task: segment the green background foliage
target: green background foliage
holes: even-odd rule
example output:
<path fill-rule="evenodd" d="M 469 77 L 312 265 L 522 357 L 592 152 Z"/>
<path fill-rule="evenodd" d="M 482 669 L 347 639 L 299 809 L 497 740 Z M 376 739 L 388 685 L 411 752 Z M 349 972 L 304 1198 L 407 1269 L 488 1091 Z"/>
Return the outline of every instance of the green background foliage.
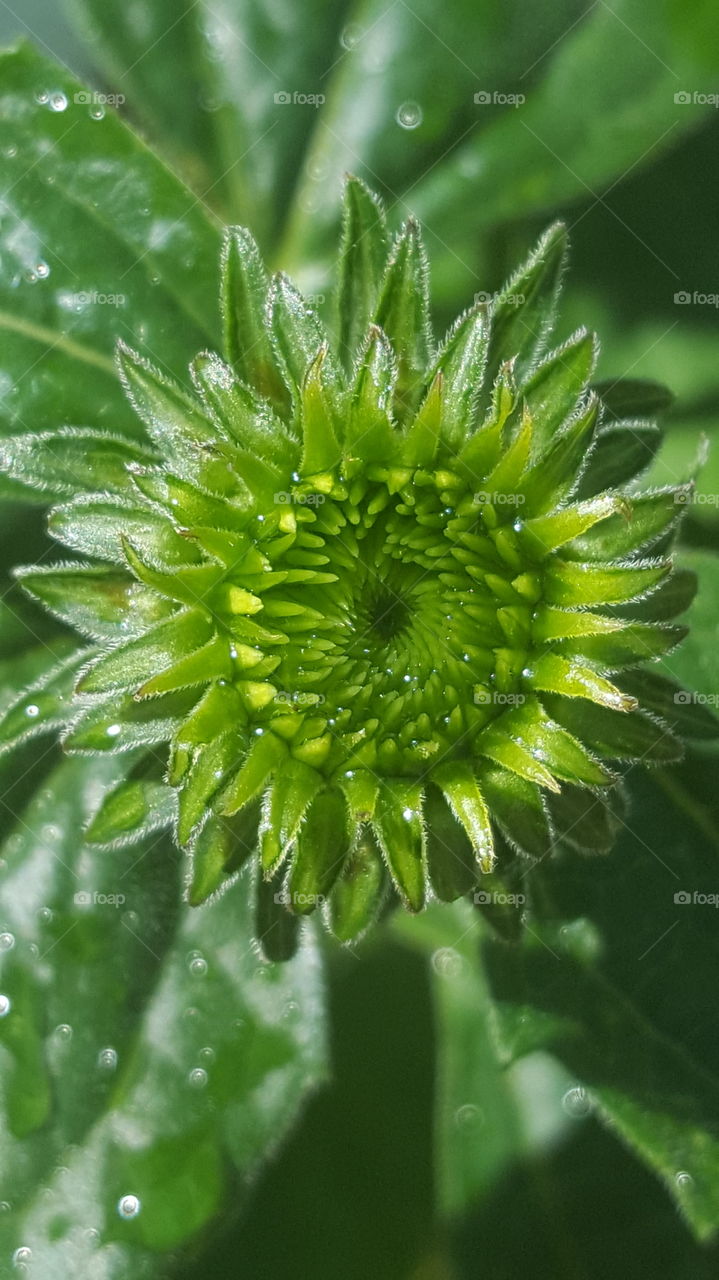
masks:
<path fill-rule="evenodd" d="M 140 849 L 83 844 L 83 830 L 132 760 L 63 759 L 49 738 L 28 736 L 18 755 L 1 757 L 0 944 L 0 986 L 23 1016 L 0 1018 L 0 1275 L 32 1249 L 27 1274 L 54 1277 L 331 1277 L 430 1280 L 631 1276 L 710 1280 L 719 1262 L 719 1078 L 715 989 L 719 947 L 714 908 L 675 901 L 675 893 L 718 894 L 716 751 L 700 743 L 679 767 L 630 776 L 632 803 L 615 850 L 605 858 L 564 857 L 537 872 L 547 910 L 511 947 L 464 907 L 436 908 L 420 920 L 389 920 L 359 949 L 322 948 L 308 927 L 298 957 L 283 968 L 262 963 L 252 947 L 242 879 L 220 900 L 190 912 L 180 903 L 181 865 L 157 832 Z M 74 0 L 71 15 L 39 2 L 0 16 L 3 37 L 32 40 L 0 58 L 0 434 L 68 425 L 137 432 L 110 361 L 118 336 L 181 381 L 195 352 L 217 345 L 218 252 L 222 222 L 248 222 L 273 265 L 290 270 L 310 293 L 326 297 L 338 226 L 340 177 L 348 168 L 383 191 L 393 224 L 416 212 L 428 238 L 440 324 L 482 291 L 493 292 L 554 216 L 568 221 L 573 248 L 562 320 L 567 335 L 584 322 L 602 335 L 600 377 L 655 377 L 676 393 L 651 479 L 665 485 L 693 475 L 701 436 L 715 437 L 719 405 L 715 308 L 674 296 L 716 294 L 716 110 L 674 96 L 718 92 L 719 17 L 709 2 L 473 3 L 215 0 L 188 8 L 162 0 L 124 5 Z M 0 476 L 3 594 L 0 610 L 0 707 L 62 665 L 68 650 L 64 630 L 22 603 L 7 574 L 13 563 L 52 557 L 39 496 Z M 683 561 L 701 577 L 689 641 L 661 667 L 704 697 L 718 697 L 719 471 L 716 451 L 704 466 L 683 530 Z M 98 91 L 126 96 L 120 112 L 76 102 L 77 76 Z M 275 92 L 324 94 L 322 106 L 275 103 Z M 67 692 L 61 676 L 43 694 L 43 718 Z M 119 306 L 76 303 L 75 295 L 123 295 Z M 140 1213 L 126 1219 L 115 1208 L 130 1193 L 141 1199 Z M 520 104 L 473 101 L 476 93 L 524 96 Z M 77 894 L 125 898 L 88 907 Z"/>

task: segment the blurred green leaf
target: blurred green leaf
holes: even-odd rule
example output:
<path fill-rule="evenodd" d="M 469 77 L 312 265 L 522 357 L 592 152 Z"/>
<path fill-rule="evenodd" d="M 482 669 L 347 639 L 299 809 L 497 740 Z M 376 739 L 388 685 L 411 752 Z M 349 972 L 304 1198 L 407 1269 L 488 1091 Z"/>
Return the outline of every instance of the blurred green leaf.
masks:
<path fill-rule="evenodd" d="M 111 11 L 99 0 L 70 0 L 80 28 L 94 37 L 99 57 L 115 90 L 128 97 L 131 108 L 151 129 L 156 139 L 176 161 L 202 197 L 233 221 L 248 222 L 267 248 L 284 206 L 308 134 L 316 121 L 316 106 L 292 101 L 293 94 L 314 95 L 326 93 L 325 75 L 342 53 L 337 30 L 345 7 L 336 0 L 309 0 L 300 7 L 284 0 L 278 5 L 266 0 L 215 0 L 179 9 L 173 0 L 153 0 L 142 5 L 140 21 L 134 8 Z"/>
<path fill-rule="evenodd" d="M 0 327 L 3 333 L 3 371 L 0 423 L 14 432 L 73 423 L 138 434 L 139 425 L 117 382 L 112 356 L 118 337 L 161 356 L 163 367 L 184 378 L 190 357 L 208 341 L 217 344 L 216 303 L 219 233 L 198 201 L 120 120 L 112 108 L 89 103 L 83 86 L 61 67 L 24 45 L 0 55 L 2 149 L 0 153 L 0 183 L 4 192 L 0 223 Z"/>
<path fill-rule="evenodd" d="M 295 959 L 279 967 L 260 962 L 251 943 L 247 875 L 241 876 L 222 898 L 195 910 L 179 906 L 177 858 L 162 839 L 107 853 L 82 843 L 81 829 L 97 810 L 104 789 L 122 780 L 123 763 L 87 759 L 62 762 L 19 816 L 4 845 L 0 889 L 0 1010 L 2 1196 L 13 1208 L 0 1219 L 0 1255 L 9 1260 L 16 1249 L 31 1249 L 34 1269 L 50 1280 L 101 1273 L 118 1279 L 166 1274 L 152 1255 L 184 1245 L 222 1207 L 230 1186 L 247 1179 L 293 1119 L 304 1092 L 324 1076 L 324 1057 L 318 959 L 309 936 Z"/>

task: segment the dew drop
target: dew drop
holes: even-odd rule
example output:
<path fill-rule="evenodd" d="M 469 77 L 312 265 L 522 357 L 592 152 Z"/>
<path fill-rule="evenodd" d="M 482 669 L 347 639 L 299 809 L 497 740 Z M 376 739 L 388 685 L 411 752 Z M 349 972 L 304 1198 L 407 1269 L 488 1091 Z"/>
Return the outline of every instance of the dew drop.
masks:
<path fill-rule="evenodd" d="M 215 1052 L 213 1048 L 209 1046 L 205 1046 L 199 1051 L 199 1056 L 202 1061 L 209 1064 L 213 1062 L 215 1058 Z"/>
<path fill-rule="evenodd" d="M 139 1198 L 132 1194 L 128 1194 L 121 1197 L 118 1203 L 117 1208 L 119 1215 L 125 1219 L 131 1219 L 136 1217 L 140 1213 L 141 1205 Z"/>
<path fill-rule="evenodd" d="M 200 1090 L 205 1088 L 208 1082 L 208 1075 L 204 1068 L 197 1067 L 191 1070 L 188 1076 L 188 1082 L 193 1089 Z"/>
<path fill-rule="evenodd" d="M 53 918 L 53 912 L 49 907 L 45 906 L 38 909 L 37 914 L 38 920 L 43 924 L 47 924 L 51 922 Z"/>
<path fill-rule="evenodd" d="M 25 715 L 31 718 L 36 718 L 39 714 L 39 707 L 35 704 L 29 704 L 25 709 Z"/>
<path fill-rule="evenodd" d="M 35 96 L 36 102 L 40 105 L 46 105 L 49 100 L 49 93 L 46 91 L 39 91 Z"/>
<path fill-rule="evenodd" d="M 692 1188 L 694 1184 L 694 1180 L 691 1174 L 685 1171 L 680 1171 L 675 1176 L 675 1183 L 678 1187 L 686 1189 Z"/>
<path fill-rule="evenodd" d="M 15 938 L 13 934 L 9 932 L 4 932 L 0 934 L 0 951 L 11 951 L 15 944 Z"/>
<path fill-rule="evenodd" d="M 354 49 L 360 42 L 364 35 L 364 30 L 358 23 L 349 23 L 342 31 L 340 37 L 340 44 L 347 50 Z"/>
<path fill-rule="evenodd" d="M 14 1251 L 13 1258 L 13 1263 L 15 1267 L 24 1269 L 25 1265 L 32 1260 L 32 1250 L 26 1246 L 21 1246 Z"/>
<path fill-rule="evenodd" d="M 396 119 L 400 126 L 408 130 L 412 130 L 416 128 L 421 124 L 423 117 L 422 110 L 418 103 L 411 101 L 407 101 L 398 108 L 396 115 Z"/>
<path fill-rule="evenodd" d="M 461 972 L 462 966 L 462 961 L 461 956 L 452 948 L 446 947 L 436 950 L 432 957 L 432 964 L 434 969 L 437 974 L 443 977 L 452 977 L 456 976 Z"/>
<path fill-rule="evenodd" d="M 201 954 L 197 952 L 192 952 L 188 957 L 188 966 L 190 973 L 194 976 L 205 976 L 207 972 L 208 968 L 207 962 Z"/>
<path fill-rule="evenodd" d="M 121 724 L 113 723 L 107 727 L 106 731 L 106 735 L 112 738 L 118 736 L 121 732 Z"/>
<path fill-rule="evenodd" d="M 16 157 L 18 152 L 17 146 L 11 145 L 4 149 L 3 155 L 8 159 L 12 159 Z"/>
<path fill-rule="evenodd" d="M 60 92 L 55 92 L 50 98 L 50 106 L 53 111 L 60 112 L 65 111 L 68 105 L 68 100 L 64 93 Z"/>
<path fill-rule="evenodd" d="M 90 111 L 90 117 L 95 120 L 101 120 L 104 118 L 105 114 L 104 108 L 101 106 L 94 106 Z"/>
<path fill-rule="evenodd" d="M 586 1090 L 580 1086 L 572 1088 L 565 1093 L 562 1100 L 562 1106 L 567 1115 L 575 1119 L 581 1119 L 589 1115 L 592 1109 L 592 1101 L 590 1096 Z"/>
<path fill-rule="evenodd" d="M 5 1017 L 10 1011 L 12 1006 L 9 997 L 4 994 L 0 994 L 0 1017 Z"/>
<path fill-rule="evenodd" d="M 473 1104 L 465 1104 L 457 1109 L 454 1115 L 454 1122 L 456 1127 L 462 1129 L 478 1128 L 483 1125 L 485 1119 L 484 1114 L 480 1108 Z"/>
<path fill-rule="evenodd" d="M 55 1029 L 53 1033 L 55 1040 L 61 1043 L 69 1043 L 73 1035 L 73 1028 L 68 1024 L 59 1024 Z"/>
<path fill-rule="evenodd" d="M 98 1051 L 97 1064 L 100 1069 L 107 1072 L 111 1072 L 116 1069 L 118 1061 L 118 1056 L 116 1051 L 113 1047 L 109 1046 Z"/>

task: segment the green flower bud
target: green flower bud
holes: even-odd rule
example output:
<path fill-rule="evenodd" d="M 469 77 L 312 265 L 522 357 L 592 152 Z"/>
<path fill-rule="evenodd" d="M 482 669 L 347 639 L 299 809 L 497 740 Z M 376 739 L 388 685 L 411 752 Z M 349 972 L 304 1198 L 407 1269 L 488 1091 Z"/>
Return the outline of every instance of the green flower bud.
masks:
<path fill-rule="evenodd" d="M 224 356 L 208 351 L 194 359 L 189 394 L 121 343 L 117 359 L 123 386 L 146 430 L 146 444 L 77 429 L 21 437 L 2 446 L 7 469 L 17 478 L 67 497 L 50 514 L 50 532 L 81 559 L 18 571 L 24 589 L 95 644 L 56 670 L 41 691 L 44 724 L 62 724 L 68 751 L 168 750 L 165 778 L 135 776 L 109 796 L 87 837 L 111 844 L 172 822 L 177 843 L 191 855 L 187 898 L 195 904 L 217 890 L 248 857 L 260 866 L 259 921 L 271 954 L 290 954 L 296 917 L 322 906 L 325 921 L 343 942 L 361 935 L 391 893 L 415 913 L 433 897 L 450 901 L 524 858 L 542 859 L 560 837 L 586 849 L 607 849 L 616 821 L 613 797 L 621 761 L 669 761 L 681 750 L 672 731 L 672 685 L 636 669 L 674 648 L 685 632 L 671 621 L 691 600 L 692 582 L 674 570 L 668 553 L 686 493 L 682 488 L 642 491 L 631 481 L 648 459 L 653 427 L 636 416 L 654 403 L 656 388 L 635 383 L 591 389 L 597 342 L 584 330 L 551 350 L 552 323 L 566 249 L 564 228 L 553 226 L 500 296 L 475 302 L 436 348 L 430 332 L 426 258 L 419 230 L 411 220 L 389 246 L 380 203 L 359 181 L 348 180 L 335 340 L 286 277 L 269 280 L 249 232 L 229 229 L 223 260 Z M 17 737 L 21 706 L 7 715 L 2 732 Z"/>

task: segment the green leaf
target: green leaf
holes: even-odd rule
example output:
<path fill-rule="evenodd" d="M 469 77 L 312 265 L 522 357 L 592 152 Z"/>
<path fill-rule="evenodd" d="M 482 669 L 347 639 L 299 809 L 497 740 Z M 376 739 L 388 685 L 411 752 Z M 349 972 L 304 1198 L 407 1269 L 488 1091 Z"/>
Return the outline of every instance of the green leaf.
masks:
<path fill-rule="evenodd" d="M 434 1127 L 437 1191 L 441 1212 L 455 1220 L 491 1195 L 498 1182 L 519 1163 L 531 1158 L 564 1134 L 570 1122 L 560 1103 L 571 1080 L 547 1055 L 535 1054 L 506 1067 L 498 1055 L 493 1023 L 495 1008 L 478 952 L 478 938 L 483 934 L 480 919 L 467 903 L 456 903 L 451 910 L 429 910 L 416 922 L 398 918 L 394 928 L 406 945 L 426 952 L 431 961 L 429 967 L 436 1034 L 436 1096 Z"/>
<path fill-rule="evenodd" d="M 227 221 L 242 221 L 260 229 L 266 246 L 272 242 L 291 193 L 307 137 L 322 106 L 292 102 L 292 93 L 324 95 L 327 87 L 323 72 L 336 60 L 335 44 L 345 12 L 333 1 L 309 0 L 301 12 L 290 7 L 281 14 L 266 0 L 220 0 L 209 10 L 180 12 L 171 0 L 155 0 L 139 25 L 128 11 L 111 17 L 101 0 L 72 0 L 83 37 L 89 32 L 109 81 L 132 100 L 136 112 L 160 144 L 194 180 L 198 201 L 203 196 L 220 207 Z M 183 77 L 178 89 L 177 74 Z"/>
<path fill-rule="evenodd" d="M 283 371 L 287 385 L 296 400 L 300 397 L 302 387 L 309 369 L 321 349 L 328 347 L 327 335 L 314 309 L 309 305 L 286 275 L 278 274 L 271 284 L 269 304 L 276 357 Z M 326 356 L 323 364 L 324 384 L 331 388 L 336 387 L 339 376 L 330 357 Z"/>
<path fill-rule="evenodd" d="M 348 852 L 349 843 L 346 799 L 338 789 L 321 791 L 311 803 L 297 839 L 297 849 L 288 883 L 288 891 L 295 911 L 306 914 L 322 903 L 340 873 Z"/>
<path fill-rule="evenodd" d="M 520 391 L 533 422 L 533 446 L 536 454 L 543 454 L 553 442 L 561 427 L 574 409 L 587 384 L 597 356 L 597 341 L 594 335 L 581 330 L 561 347 L 546 357 Z"/>
<path fill-rule="evenodd" d="M 279 374 L 266 323 L 266 313 L 269 285 L 267 274 L 255 240 L 246 228 L 232 227 L 227 230 L 223 246 L 221 289 L 221 305 L 224 329 L 224 348 L 227 359 L 242 380 L 257 388 L 276 404 L 283 406 L 286 401 L 286 392 Z"/>
<path fill-rule="evenodd" d="M 619 711 L 596 705 L 579 705 L 572 699 L 547 695 L 543 700 L 551 716 L 572 734 L 579 737 L 594 751 L 607 758 L 642 761 L 646 763 L 670 763 L 682 757 L 682 747 L 666 724 L 645 714 L 641 710 Z"/>
<path fill-rule="evenodd" d="M 12 697 L 0 716 L 0 752 L 14 748 L 31 739 L 65 728 L 74 713 L 73 694 L 79 670 L 84 666 L 93 651 L 78 651 L 72 640 L 65 638 L 61 642 L 25 653 L 23 663 L 15 659 L 8 666 L 14 683 L 19 680 L 24 687 Z M 23 668 L 30 659 L 32 674 L 29 682 L 25 684 Z"/>
<path fill-rule="evenodd" d="M 394 243 L 382 282 L 373 321 L 386 335 L 398 360 L 398 372 L 395 393 L 395 406 L 400 419 L 412 405 L 425 371 L 429 350 L 429 313 L 427 261 L 419 227 L 414 221 L 409 221 L 404 227 Z"/>
<path fill-rule="evenodd" d="M 494 860 L 494 853 L 489 811 L 471 766 L 458 762 L 444 764 L 432 771 L 432 780 L 441 788 L 456 818 L 464 828 L 472 846 L 481 871 L 490 871 Z"/>
<path fill-rule="evenodd" d="M 617 5 L 588 7 L 582 19 L 555 11 L 560 24 L 555 39 L 546 35 L 536 55 L 521 63 L 535 74 L 511 85 L 527 99 L 505 109 L 485 100 L 476 107 L 471 134 L 438 167 L 430 169 L 411 191 L 410 207 L 428 226 L 441 230 L 441 241 L 434 253 L 438 273 L 453 282 L 457 275 L 452 258 L 457 254 L 464 263 L 475 261 L 477 236 L 498 224 L 511 222 L 520 208 L 524 217 L 554 209 L 576 199 L 595 200 L 604 187 L 648 154 L 677 143 L 680 132 L 693 126 L 675 110 L 674 93 L 685 77 L 690 84 L 697 79 L 696 57 L 687 44 L 679 51 L 674 27 L 661 5 L 648 12 L 641 0 L 618 0 Z M 502 82 L 497 75 L 492 83 L 484 68 L 487 90 Z M 465 217 L 468 206 L 473 208 L 472 219 Z M 519 66 L 515 53 L 508 65 Z M 482 200 L 475 199 L 481 185 Z M 592 126 L 601 119 L 601 130 Z"/>
<path fill-rule="evenodd" d="M 689 634 L 681 648 L 663 661 L 661 670 L 666 677 L 684 684 L 687 689 L 697 691 L 692 695 L 674 697 L 674 714 L 682 714 L 687 708 L 687 702 L 694 705 L 688 709 L 700 713 L 694 720 L 707 720 L 701 713 L 705 712 L 715 716 L 719 701 L 719 655 L 716 642 L 716 602 L 719 589 L 719 558 L 712 552 L 682 552 L 680 564 L 697 574 L 699 585 L 697 595 L 685 619 L 689 628 Z"/>
<path fill-rule="evenodd" d="M 383 785 L 379 794 L 373 827 L 397 890 L 408 909 L 417 912 L 423 908 L 425 897 L 425 878 L 423 862 L 422 785 L 406 780 L 394 780 Z"/>
<path fill-rule="evenodd" d="M 505 1062 L 509 1061 L 529 1043 L 552 1049 L 588 1092 L 586 1106 L 594 1106 L 600 1117 L 661 1177 L 700 1239 L 708 1239 L 716 1231 L 716 1189 L 719 1182 L 719 1146 L 715 1126 L 719 1094 L 719 1082 L 665 1035 L 605 976 L 551 949 L 552 933 L 540 937 L 531 932 L 509 966 L 489 943 L 490 973 L 496 1002 L 497 1028 Z"/>
<path fill-rule="evenodd" d="M 108 491 L 123 493 L 131 489 L 131 479 L 126 465 L 141 458 L 151 460 L 151 455 L 119 436 L 77 428 L 64 429 L 8 438 L 0 442 L 0 467 L 14 479 L 47 496 L 45 500 L 65 496 L 72 496 L 83 491 L 93 492 Z"/>
<path fill-rule="evenodd" d="M 580 560 L 613 560 L 651 548 L 662 538 L 673 529 L 686 509 L 686 503 L 691 499 L 691 487 L 687 485 L 669 488 L 649 493 L 633 495 L 627 498 L 626 508 L 617 512 L 599 527 L 587 531 L 575 541 L 568 554 Z"/>
<path fill-rule="evenodd" d="M 99 693 L 122 689 L 131 689 L 142 684 L 193 649 L 199 649 L 207 640 L 212 630 L 212 623 L 202 611 L 188 609 L 161 623 L 143 635 L 113 649 L 96 660 L 81 679 L 79 689 L 85 693 Z"/>
<path fill-rule="evenodd" d="M 521 380 L 527 377 L 550 335 L 557 304 L 562 276 L 567 256 L 567 231 L 562 224 L 557 223 L 546 231 L 523 265 L 505 284 L 493 304 L 491 318 L 491 337 L 486 376 L 492 385 L 505 361 L 514 360 L 514 375 Z"/>
<path fill-rule="evenodd" d="M 342 942 L 351 942 L 360 938 L 374 920 L 379 909 L 385 884 L 385 873 L 380 852 L 370 830 L 365 829 L 361 833 L 355 846 L 351 851 L 331 892 L 326 914 L 329 925 L 335 936 Z"/>
<path fill-rule="evenodd" d="M 91 1274 L 102 1251 L 111 1254 L 113 1277 L 122 1280 L 157 1274 L 157 1254 L 191 1242 L 237 1191 L 236 1178 L 248 1179 L 294 1118 L 300 1099 L 325 1073 L 325 1056 L 317 953 L 308 937 L 293 960 L 280 967 L 259 962 L 252 945 L 251 878 L 244 872 L 221 898 L 196 909 L 178 908 L 178 867 L 161 841 L 107 853 L 82 844 L 81 828 L 95 814 L 103 789 L 121 781 L 119 762 L 75 761 L 62 763 L 20 818 L 4 847 L 0 889 L 0 919 L 15 945 L 0 956 L 0 988 L 11 1003 L 0 1024 L 0 1058 L 3 1078 L 0 1194 L 13 1205 L 0 1224 L 0 1249 L 5 1258 L 26 1247 L 41 1275 Z"/>
<path fill-rule="evenodd" d="M 647 469 L 655 455 L 662 439 L 661 431 L 655 424 L 641 421 L 626 422 L 603 428 L 597 432 L 595 447 L 588 461 L 586 469 L 579 483 L 578 497 L 587 498 L 611 488 L 622 485 Z"/>
<path fill-rule="evenodd" d="M 673 395 L 665 386 L 649 379 L 620 378 L 615 380 L 607 380 L 594 383 L 594 390 L 599 397 L 607 417 L 614 420 L 642 417 L 652 417 L 668 409 L 673 403 Z"/>
<path fill-rule="evenodd" d="M 200 559 L 200 555 L 191 542 L 175 531 L 165 518 L 142 506 L 140 497 L 136 502 L 124 498 L 106 502 L 91 495 L 82 495 L 78 498 L 54 508 L 47 524 L 53 537 L 83 555 L 127 566 L 122 540 L 128 540 L 146 559 L 165 565 L 184 565 Z"/>
<path fill-rule="evenodd" d="M 138 423 L 117 382 L 112 357 L 117 338 L 160 352 L 167 370 L 184 379 L 189 358 L 202 346 L 217 345 L 215 293 L 220 235 L 201 205 L 126 126 L 111 107 L 93 107 L 81 83 L 28 44 L 0 55 L 2 151 L 0 155 L 0 184 L 7 194 L 1 233 L 0 326 L 3 332 L 3 367 L 16 389 L 4 404 L 4 416 L 12 431 L 52 429 L 68 421 L 138 436 Z"/>
<path fill-rule="evenodd" d="M 101 807 L 85 833 L 87 843 L 121 848 L 125 843 L 137 843 L 147 835 L 170 825 L 176 816 L 176 795 L 173 789 L 162 783 L 143 778 L 135 778 L 121 783 L 106 796 Z"/>
<path fill-rule="evenodd" d="M 25 591 L 41 603 L 63 622 L 94 639 L 103 640 L 117 640 L 144 632 L 149 626 L 169 616 L 173 606 L 140 583 L 133 581 L 128 574 L 72 563 L 15 569 L 15 574 Z"/>
<path fill-rule="evenodd" d="M 359 179 L 348 175 L 345 184 L 343 214 L 343 236 L 340 260 L 340 272 L 338 289 L 339 349 L 346 366 L 350 369 L 364 340 L 375 309 L 388 249 L 385 215 L 377 196 Z"/>
<path fill-rule="evenodd" d="M 548 567 L 546 578 L 546 599 L 551 604 L 573 606 L 629 602 L 638 599 L 653 589 L 671 569 L 670 562 L 646 561 L 628 565 L 597 565 L 553 560 Z"/>

